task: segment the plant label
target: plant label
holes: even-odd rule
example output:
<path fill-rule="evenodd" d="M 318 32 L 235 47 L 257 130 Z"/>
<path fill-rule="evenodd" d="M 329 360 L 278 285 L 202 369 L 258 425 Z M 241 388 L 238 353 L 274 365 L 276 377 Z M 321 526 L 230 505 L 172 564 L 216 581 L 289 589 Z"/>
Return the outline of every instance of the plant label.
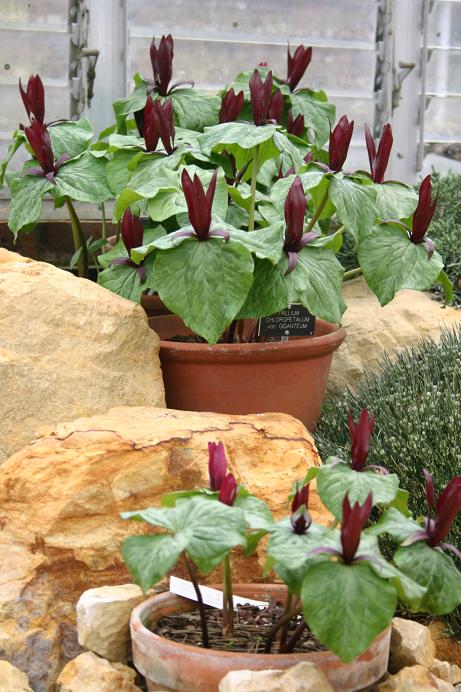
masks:
<path fill-rule="evenodd" d="M 169 591 L 177 595 L 181 596 L 190 600 L 197 601 L 197 596 L 195 592 L 193 584 L 189 581 L 174 576 L 170 576 Z M 223 605 L 223 592 L 217 589 L 201 585 L 199 586 L 203 602 L 206 605 L 221 609 Z M 266 608 L 269 604 L 266 602 L 233 595 L 233 600 L 234 608 L 238 605 L 250 605 L 255 606 L 261 609 Z"/>
<path fill-rule="evenodd" d="M 264 317 L 259 320 L 258 335 L 275 340 L 280 340 L 285 341 L 291 336 L 310 336 L 314 334 L 315 326 L 315 316 L 300 304 L 292 304 L 280 312 L 269 316 Z"/>

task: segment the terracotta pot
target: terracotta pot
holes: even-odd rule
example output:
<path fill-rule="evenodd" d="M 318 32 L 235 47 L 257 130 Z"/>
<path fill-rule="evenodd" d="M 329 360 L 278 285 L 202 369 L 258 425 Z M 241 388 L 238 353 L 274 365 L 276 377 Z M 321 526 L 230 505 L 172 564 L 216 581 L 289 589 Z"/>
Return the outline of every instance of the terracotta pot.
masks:
<path fill-rule="evenodd" d="M 336 655 L 329 651 L 286 654 L 257 654 L 228 652 L 186 645 L 172 641 L 155 634 L 150 630 L 162 616 L 195 609 L 195 604 L 168 592 L 150 598 L 134 609 L 130 623 L 134 665 L 146 679 L 148 690 L 168 690 L 190 692 L 217 692 L 220 680 L 231 670 L 248 670 L 285 669 L 304 661 L 314 662 L 324 673 L 335 691 L 350 692 L 366 688 L 378 680 L 387 670 L 390 640 L 390 627 L 383 631 L 363 654 L 350 663 L 342 663 Z M 283 603 L 286 596 L 286 588 L 282 585 L 260 584 L 243 584 L 233 586 L 236 595 L 265 600 L 273 597 Z"/>
<path fill-rule="evenodd" d="M 197 411 L 209 411 L 231 414 L 244 414 L 270 412 L 281 412 L 290 414 L 303 422 L 312 431 L 320 416 L 333 354 L 346 336 L 345 330 L 318 319 L 316 323 L 315 334 L 311 337 L 293 338 L 286 342 L 208 345 L 210 344 L 167 341 L 174 336 L 192 333 L 176 315 L 149 319 L 149 325 L 159 334 L 161 341 L 160 356 L 165 386 L 167 407 L 175 409 Z"/>
<path fill-rule="evenodd" d="M 158 295 L 141 295 L 141 305 L 147 314 L 148 318 L 167 315 L 171 315 L 171 311 L 165 306 Z"/>

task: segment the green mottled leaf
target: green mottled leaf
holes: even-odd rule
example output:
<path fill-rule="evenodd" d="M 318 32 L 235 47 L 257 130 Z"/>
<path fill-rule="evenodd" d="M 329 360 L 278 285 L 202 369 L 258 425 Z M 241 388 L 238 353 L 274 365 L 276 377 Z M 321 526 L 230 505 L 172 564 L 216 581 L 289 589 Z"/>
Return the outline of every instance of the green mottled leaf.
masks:
<path fill-rule="evenodd" d="M 76 157 L 87 150 L 93 136 L 93 131 L 92 126 L 89 120 L 85 118 L 77 121 L 67 121 L 53 125 L 48 128 L 48 132 L 50 136 L 52 147 L 55 159 L 59 159 L 63 154 L 67 154 L 72 158 Z"/>
<path fill-rule="evenodd" d="M 80 157 L 64 164 L 59 170 L 56 176 L 56 194 L 59 196 L 68 196 L 72 199 L 80 201 L 95 203 L 101 203 L 112 197 L 112 193 L 108 186 L 106 176 L 106 160 L 93 157 L 88 151 Z"/>
<path fill-rule="evenodd" d="M 377 218 L 382 220 L 393 219 L 403 219 L 412 215 L 418 203 L 418 195 L 414 188 L 398 182 L 391 181 L 381 184 L 375 184 L 374 187 L 376 191 L 376 204 Z"/>
<path fill-rule="evenodd" d="M 420 244 L 415 244 L 411 242 L 406 231 L 396 224 L 381 224 L 374 227 L 371 234 L 359 242 L 357 254 L 363 273 L 368 285 L 378 298 L 382 306 L 390 302 L 398 291 L 407 288 L 419 290 L 429 289 L 438 278 L 443 268 L 443 260 L 436 251 L 429 260 L 427 248 Z"/>
<path fill-rule="evenodd" d="M 357 243 L 360 238 L 370 234 L 377 218 L 378 214 L 376 206 L 376 191 L 373 185 L 369 184 L 360 184 L 348 178 L 337 175 L 333 175 L 330 180 L 329 193 L 329 197 L 335 206 L 337 211 L 337 215 L 339 219 L 353 235 Z"/>
<path fill-rule="evenodd" d="M 339 462 L 332 464 L 325 464 L 320 467 L 317 477 L 317 489 L 322 501 L 339 521 L 342 516 L 342 505 L 344 497 L 348 494 L 350 504 L 357 502 L 363 504 L 371 491 L 373 498 L 373 504 L 389 504 L 395 499 L 398 490 L 399 480 L 396 474 L 383 475 L 371 470 L 358 472 L 354 470 L 346 463 Z"/>
<path fill-rule="evenodd" d="M 185 129 L 202 131 L 205 127 L 210 126 L 217 122 L 221 101 L 219 97 L 207 94 L 198 90 L 185 88 L 174 90 L 171 95 L 175 117 L 175 120 L 180 127 Z"/>
<path fill-rule="evenodd" d="M 320 148 L 328 140 L 330 132 L 335 120 L 335 106 L 328 102 L 324 92 L 315 92 L 308 89 L 300 89 L 295 92 L 290 94 L 290 98 L 292 106 L 293 118 L 302 113 L 305 120 L 305 126 L 314 133 L 314 139 L 313 143 Z"/>
<path fill-rule="evenodd" d="M 428 590 L 421 603 L 421 608 L 434 615 L 442 615 L 450 613 L 461 604 L 461 573 L 452 559 L 439 548 L 432 548 L 422 540 L 407 547 L 402 547 L 397 550 L 394 556 L 394 562 L 401 571 Z"/>
<path fill-rule="evenodd" d="M 321 643 L 337 654 L 343 662 L 350 662 L 366 650 L 377 636 L 389 625 L 394 614 L 397 601 L 396 589 L 389 581 L 378 577 L 369 564 L 360 562 L 350 565 L 329 561 L 313 565 L 306 572 L 301 592 L 304 617 L 309 627 Z"/>
<path fill-rule="evenodd" d="M 9 228 L 16 238 L 19 230 L 31 230 L 40 218 L 42 203 L 42 199 L 45 194 L 54 188 L 54 185 L 42 176 L 17 174 L 12 180 L 10 184 L 11 196 L 10 211 L 8 221 Z"/>
<path fill-rule="evenodd" d="M 142 283 L 136 266 L 130 265 L 110 265 L 98 274 L 98 284 L 111 291 L 125 298 L 139 303 L 142 295 L 146 290 L 154 288 L 154 279 L 152 271 L 152 260 L 146 261 L 145 266 L 147 276 L 145 281 Z"/>

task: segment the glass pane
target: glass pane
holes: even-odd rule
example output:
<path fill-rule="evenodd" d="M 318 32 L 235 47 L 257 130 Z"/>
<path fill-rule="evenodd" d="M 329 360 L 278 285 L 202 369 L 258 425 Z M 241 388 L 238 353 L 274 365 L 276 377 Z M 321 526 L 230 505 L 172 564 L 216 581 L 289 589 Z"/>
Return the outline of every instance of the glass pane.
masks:
<path fill-rule="evenodd" d="M 43 79 L 55 79 L 68 81 L 69 67 L 69 34 L 65 33 L 38 31 L 20 31 L 0 30 L 0 81 L 17 82 L 20 76 L 25 81 L 31 73 L 39 73 Z"/>
<path fill-rule="evenodd" d="M 461 3 L 440 1 L 436 2 L 430 15 L 428 39 L 431 46 L 454 47 L 461 47 Z"/>
<path fill-rule="evenodd" d="M 38 2 L 32 2 L 29 0 L 1 0 L 0 5 L 0 23 L 5 24 L 30 25 L 35 27 L 38 24 L 44 24 L 50 26 L 56 26 L 67 27 L 69 19 L 69 0 L 41 0 Z"/>
<path fill-rule="evenodd" d="M 128 26 L 148 29 L 148 34 L 172 33 L 174 37 L 197 38 L 213 37 L 223 40 L 240 40 L 250 37 L 262 42 L 274 40 L 283 43 L 288 38 L 302 42 L 325 40 L 339 40 L 375 43 L 377 4 L 375 0 L 302 0 L 290 0 L 289 6 L 278 0 L 204 0 L 157 0 L 153 3 L 143 0 L 128 0 L 127 5 Z"/>
<path fill-rule="evenodd" d="M 461 107 L 461 98 L 437 98 L 433 97 L 426 112 L 425 121 L 425 141 L 433 142 L 442 141 L 449 141 L 461 142 L 461 121 L 460 117 Z"/>
<path fill-rule="evenodd" d="M 174 72 L 173 81 L 180 80 L 194 79 L 197 86 L 213 90 L 217 90 L 235 77 L 238 72 L 250 69 L 265 60 L 278 73 L 283 76 L 286 74 L 286 47 L 277 45 L 226 42 L 206 40 L 196 41 L 176 38 L 175 43 Z M 349 92 L 368 95 L 373 92 L 375 69 L 375 50 L 349 50 L 333 48 L 315 48 L 312 62 L 300 86 L 304 86 L 347 94 Z M 128 76 L 138 71 L 145 75 L 151 75 L 151 67 L 149 57 L 149 38 L 130 38 L 129 45 Z"/>
<path fill-rule="evenodd" d="M 8 109 L 0 109 L 0 137 L 4 138 L 8 138 L 20 123 L 27 124 L 28 122 L 27 115 L 17 85 L 5 85 L 0 84 L 0 103 L 8 103 Z M 57 87 L 45 85 L 46 113 L 46 120 L 51 121 L 69 117 L 70 109 L 70 97 L 69 90 L 64 87 Z"/>
<path fill-rule="evenodd" d="M 445 50 L 435 50 L 432 55 L 428 63 L 427 70 L 427 93 L 434 93 L 439 95 L 452 94 L 461 94 L 461 51 Z"/>

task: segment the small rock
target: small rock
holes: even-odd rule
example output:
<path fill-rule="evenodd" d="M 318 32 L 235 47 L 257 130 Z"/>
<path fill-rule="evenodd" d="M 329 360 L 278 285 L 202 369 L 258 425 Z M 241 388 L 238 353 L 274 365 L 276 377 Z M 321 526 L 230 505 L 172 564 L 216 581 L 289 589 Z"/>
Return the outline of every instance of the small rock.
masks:
<path fill-rule="evenodd" d="M 25 673 L 24 673 L 6 661 L 0 661 L 0 692 L 32 692 L 28 679 Z"/>
<path fill-rule="evenodd" d="M 131 584 L 108 586 L 86 590 L 81 596 L 77 604 L 77 617 L 78 639 L 80 645 L 111 661 L 126 663 L 129 650 L 129 621 L 131 612 L 136 605 L 142 601 L 145 597 L 142 591 L 137 585 Z"/>
<path fill-rule="evenodd" d="M 136 674 L 134 670 L 120 663 L 112 663 L 89 652 L 85 652 L 67 664 L 58 678 L 58 686 L 59 692 L 143 692 L 135 683 Z"/>
<path fill-rule="evenodd" d="M 461 668 L 455 664 L 451 664 L 447 661 L 442 661 L 438 659 L 434 659 L 430 672 L 438 678 L 442 680 L 446 681 L 454 685 L 461 683 Z"/>
<path fill-rule="evenodd" d="M 430 673 L 429 670 L 421 665 L 415 665 L 402 668 L 396 675 L 388 676 L 384 681 L 377 685 L 376 692 L 433 692 L 438 689 L 441 692 L 453 692 L 455 688 L 448 682 L 440 680 Z"/>
<path fill-rule="evenodd" d="M 267 670 L 254 672 L 249 670 L 231 671 L 222 679 L 219 685 L 219 692 L 266 692 L 270 689 L 270 692 L 299 692 L 333 692 L 333 689 L 322 671 L 314 663 L 302 662 L 286 670 Z"/>
<path fill-rule="evenodd" d="M 420 665 L 430 669 L 434 661 L 435 651 L 435 646 L 429 629 L 423 625 L 414 621 L 400 618 L 394 618 L 392 622 L 392 628 L 390 649 L 389 670 L 390 673 L 396 673 L 405 667 Z"/>

